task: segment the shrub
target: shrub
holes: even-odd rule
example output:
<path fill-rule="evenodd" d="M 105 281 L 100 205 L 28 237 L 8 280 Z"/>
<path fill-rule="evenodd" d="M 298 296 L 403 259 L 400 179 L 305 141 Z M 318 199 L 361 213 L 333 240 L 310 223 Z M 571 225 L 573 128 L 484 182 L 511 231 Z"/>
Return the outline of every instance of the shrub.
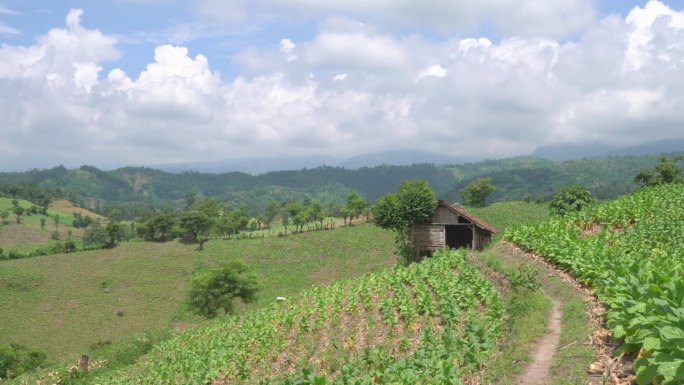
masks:
<path fill-rule="evenodd" d="M 36 350 L 30 350 L 19 344 L 11 344 L 8 346 L 0 346 L 0 373 L 5 374 L 12 374 L 15 376 L 30 371 L 34 370 L 44 363 L 46 359 L 46 354 Z"/>
<path fill-rule="evenodd" d="M 585 187 L 581 185 L 574 185 L 561 188 L 556 194 L 550 205 L 551 210 L 555 213 L 561 216 L 564 216 L 570 213 L 579 211 L 590 205 L 596 203 L 596 200 L 589 190 Z"/>
<path fill-rule="evenodd" d="M 512 288 L 516 291 L 523 289 L 531 290 L 533 291 L 539 289 L 540 285 L 539 281 L 537 279 L 538 270 L 526 262 L 524 262 L 518 266 L 515 270 L 510 271 L 508 274 L 509 281 Z"/>
<path fill-rule="evenodd" d="M 254 275 L 248 275 L 246 265 L 238 262 L 229 262 L 217 268 L 201 271 L 195 274 L 191 280 L 188 304 L 191 311 L 208 318 L 213 318 L 221 314 L 231 314 L 234 309 L 233 299 L 237 297 L 245 303 L 253 302 L 259 289 Z"/>

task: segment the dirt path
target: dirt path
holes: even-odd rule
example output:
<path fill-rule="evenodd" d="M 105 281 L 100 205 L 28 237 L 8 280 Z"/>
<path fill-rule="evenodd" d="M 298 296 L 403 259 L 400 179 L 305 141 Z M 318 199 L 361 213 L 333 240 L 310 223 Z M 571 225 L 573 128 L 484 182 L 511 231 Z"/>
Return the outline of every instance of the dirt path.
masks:
<path fill-rule="evenodd" d="M 544 385 L 551 384 L 552 380 L 550 373 L 550 367 L 560 342 L 562 310 L 561 309 L 561 303 L 556 299 L 552 297 L 552 308 L 549 317 L 547 332 L 537 343 L 534 351 L 531 357 L 532 361 L 520 375 L 517 381 L 518 384 L 534 385 Z"/>
<path fill-rule="evenodd" d="M 552 301 L 552 309 L 547 319 L 546 332 L 533 345 L 530 351 L 530 361 L 511 379 L 501 383 L 512 384 L 554 384 L 560 380 L 569 384 L 604 384 L 603 377 L 612 377 L 616 371 L 615 363 L 611 361 L 613 347 L 608 342 L 609 333 L 602 323 L 604 309 L 588 289 L 580 285 L 566 273 L 559 270 L 539 257 L 524 251 L 507 242 L 500 242 L 489 251 L 498 256 L 505 267 L 512 269 L 523 263 L 529 263 L 539 271 L 537 276 L 542 290 Z M 623 384 L 623 382 L 610 381 L 609 384 Z"/>

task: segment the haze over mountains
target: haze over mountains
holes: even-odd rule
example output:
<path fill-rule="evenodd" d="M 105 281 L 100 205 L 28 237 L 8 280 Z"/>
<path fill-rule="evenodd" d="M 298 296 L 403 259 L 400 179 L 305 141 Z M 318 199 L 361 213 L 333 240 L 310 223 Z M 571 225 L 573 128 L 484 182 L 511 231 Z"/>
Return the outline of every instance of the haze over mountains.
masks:
<path fill-rule="evenodd" d="M 392 150 L 360 155 L 348 158 L 341 158 L 328 156 L 257 157 L 249 159 L 228 159 L 220 161 L 152 165 L 151 167 L 170 172 L 196 171 L 214 173 L 219 173 L 235 171 L 253 174 L 261 174 L 273 171 L 295 170 L 307 168 L 315 168 L 323 165 L 351 169 L 384 165 L 407 165 L 424 163 L 437 165 L 456 164 L 481 161 L 485 157 L 466 157 L 455 155 L 451 156 L 410 149 Z M 556 161 L 562 161 L 594 157 L 655 155 L 665 153 L 684 151 L 684 138 L 673 138 L 660 140 L 639 145 L 622 147 L 605 143 L 588 142 L 584 143 L 571 143 L 543 146 L 538 147 L 530 156 Z"/>

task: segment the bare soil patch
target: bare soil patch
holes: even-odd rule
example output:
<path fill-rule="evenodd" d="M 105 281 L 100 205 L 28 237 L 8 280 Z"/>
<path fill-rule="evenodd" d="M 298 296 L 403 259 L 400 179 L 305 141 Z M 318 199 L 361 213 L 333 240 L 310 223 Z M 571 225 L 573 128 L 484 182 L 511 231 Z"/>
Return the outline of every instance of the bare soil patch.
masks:
<path fill-rule="evenodd" d="M 49 233 L 30 227 L 23 225 L 18 225 L 14 223 L 10 223 L 0 228 L 0 245 L 7 246 L 12 246 L 19 244 L 41 245 L 47 243 L 50 238 Z"/>
<path fill-rule="evenodd" d="M 105 218 L 100 215 L 86 209 L 75 206 L 72 202 L 65 200 L 57 200 L 49 204 L 49 208 L 57 212 L 69 215 L 73 215 L 73 213 L 81 214 L 83 216 L 88 216 L 95 219 L 100 219 Z"/>

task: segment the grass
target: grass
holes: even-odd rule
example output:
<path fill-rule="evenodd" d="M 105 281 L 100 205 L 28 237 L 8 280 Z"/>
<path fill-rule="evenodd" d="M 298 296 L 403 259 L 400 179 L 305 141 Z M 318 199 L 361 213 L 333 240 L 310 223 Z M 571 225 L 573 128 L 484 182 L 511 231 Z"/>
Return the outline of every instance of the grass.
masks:
<path fill-rule="evenodd" d="M 567 285 L 555 276 L 551 276 L 549 271 L 543 264 L 531 263 L 538 271 L 537 277 L 543 292 L 534 292 L 526 291 L 519 295 L 514 294 L 505 296 L 510 319 L 508 320 L 504 338 L 505 344 L 500 356 L 496 359 L 488 373 L 493 383 L 500 384 L 513 384 L 514 376 L 523 368 L 518 362 L 524 362 L 535 341 L 544 334 L 549 310 L 551 305 L 547 295 L 560 300 L 562 313 L 560 343 L 551 367 L 551 375 L 555 385 L 583 384 L 587 381 L 585 370 L 595 357 L 593 347 L 585 345 L 588 336 L 592 334 L 586 314 L 586 310 L 581 293 Z M 480 259 L 488 268 L 507 275 L 523 261 L 511 255 L 502 247 L 496 246 L 478 255 Z"/>
<path fill-rule="evenodd" d="M 550 218 L 550 212 L 547 204 L 542 204 L 530 203 L 519 201 L 510 201 L 506 202 L 497 202 L 482 208 L 472 207 L 467 207 L 467 210 L 476 216 L 486 221 L 492 225 L 497 229 L 497 233 L 492 236 L 492 244 L 496 244 L 502 237 L 507 228 L 514 225 L 531 224 L 545 221 Z"/>
<path fill-rule="evenodd" d="M 585 384 L 586 368 L 593 361 L 594 351 L 592 347 L 584 344 L 588 336 L 593 333 L 589 326 L 584 304 L 581 294 L 565 285 L 556 277 L 549 277 L 547 286 L 549 290 L 554 290 L 557 297 L 564 299 L 562 310 L 562 326 L 560 340 L 560 349 L 557 353 L 552 364 L 551 371 L 555 385 Z"/>
<path fill-rule="evenodd" d="M 483 374 L 483 380 L 487 383 L 506 385 L 516 384 L 515 377 L 523 368 L 530 358 L 529 353 L 537 340 L 544 335 L 549 312 L 552 305 L 548 297 L 541 291 L 524 290 L 519 292 L 512 291 L 504 283 L 503 297 L 508 317 L 505 323 L 504 334 L 499 352 L 488 366 Z M 495 252 L 484 252 L 477 255 L 480 261 L 489 269 L 506 277 L 518 266 L 503 259 Z"/>
<path fill-rule="evenodd" d="M 73 220 L 72 212 L 78 212 L 95 217 L 101 217 L 96 214 L 77 208 L 65 201 L 55 201 L 48 210 L 48 216 L 38 215 L 22 215 L 20 224 L 16 224 L 16 218 L 12 211 L 12 203 L 13 199 L 0 197 L 0 212 L 7 211 L 11 214 L 4 223 L 0 223 L 0 246 L 6 253 L 12 250 L 25 254 L 41 246 L 51 246 L 59 241 L 52 239 L 52 234 L 57 231 L 60 240 L 67 240 L 71 231 L 71 239 L 78 242 L 83 238 L 83 229 L 72 228 Z M 36 205 L 26 200 L 18 200 L 20 207 L 29 208 Z M 41 229 L 41 218 L 45 219 L 45 226 Z M 59 217 L 57 224 L 54 219 L 55 216 Z"/>
<path fill-rule="evenodd" d="M 46 352 L 51 362 L 61 361 L 89 351 L 91 345 L 100 341 L 119 341 L 148 329 L 153 330 L 170 327 L 187 327 L 197 323 L 198 319 L 187 314 L 182 305 L 191 275 L 196 268 L 215 265 L 227 260 L 241 259 L 252 268 L 263 288 L 259 301 L 247 308 L 261 307 L 274 301 L 277 296 L 290 296 L 313 285 L 324 285 L 338 279 L 352 277 L 391 265 L 396 261 L 393 251 L 393 234 L 371 225 L 360 225 L 328 231 L 311 232 L 292 236 L 246 240 L 210 241 L 201 253 L 196 246 L 175 241 L 163 243 L 137 242 L 123 244 L 113 249 L 53 255 L 19 260 L 0 261 L 0 345 L 16 342 Z M 29 277 L 32 284 L 23 286 L 16 284 L 25 280 L 21 277 Z M 124 316 L 117 316 L 118 309 L 124 312 Z"/>

